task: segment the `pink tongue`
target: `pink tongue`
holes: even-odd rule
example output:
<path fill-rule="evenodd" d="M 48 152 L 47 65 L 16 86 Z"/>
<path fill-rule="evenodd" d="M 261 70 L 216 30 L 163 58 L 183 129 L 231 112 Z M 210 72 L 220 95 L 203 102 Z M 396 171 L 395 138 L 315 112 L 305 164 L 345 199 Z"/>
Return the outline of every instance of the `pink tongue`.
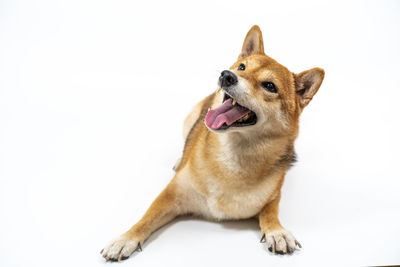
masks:
<path fill-rule="evenodd" d="M 237 105 L 233 106 L 232 103 L 232 99 L 229 99 L 216 108 L 208 111 L 205 118 L 205 122 L 208 127 L 215 130 L 218 129 L 225 123 L 228 125 L 230 125 L 244 116 L 251 111 L 243 107 Z"/>

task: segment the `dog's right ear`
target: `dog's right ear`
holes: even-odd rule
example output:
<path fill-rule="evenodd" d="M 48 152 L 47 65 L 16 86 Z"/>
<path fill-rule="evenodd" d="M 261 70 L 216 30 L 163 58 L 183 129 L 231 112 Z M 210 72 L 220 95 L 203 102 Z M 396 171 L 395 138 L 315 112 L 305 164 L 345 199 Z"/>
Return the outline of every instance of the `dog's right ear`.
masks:
<path fill-rule="evenodd" d="M 241 54 L 240 54 L 238 59 L 242 59 L 251 55 L 255 54 L 259 54 L 264 55 L 263 37 L 260 28 L 256 25 L 254 25 L 249 31 L 247 34 L 243 44 Z"/>

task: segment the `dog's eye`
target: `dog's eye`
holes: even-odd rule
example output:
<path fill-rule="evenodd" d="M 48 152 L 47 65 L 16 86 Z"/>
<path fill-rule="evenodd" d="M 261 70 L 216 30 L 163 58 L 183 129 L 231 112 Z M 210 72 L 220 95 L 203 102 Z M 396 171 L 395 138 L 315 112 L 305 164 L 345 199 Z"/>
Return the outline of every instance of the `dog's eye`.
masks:
<path fill-rule="evenodd" d="M 242 70 L 241 71 L 245 70 L 245 65 L 242 63 L 241 63 L 238 68 L 238 70 Z"/>
<path fill-rule="evenodd" d="M 263 88 L 272 93 L 277 93 L 277 89 L 274 84 L 275 83 L 269 82 L 262 82 L 261 84 Z"/>

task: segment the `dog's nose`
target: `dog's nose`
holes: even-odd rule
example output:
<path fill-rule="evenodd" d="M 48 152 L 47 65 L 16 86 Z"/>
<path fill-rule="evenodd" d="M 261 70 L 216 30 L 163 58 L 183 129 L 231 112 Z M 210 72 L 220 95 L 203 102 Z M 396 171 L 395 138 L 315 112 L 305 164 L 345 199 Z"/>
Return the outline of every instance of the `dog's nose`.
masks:
<path fill-rule="evenodd" d="M 238 81 L 237 76 L 232 72 L 228 70 L 223 70 L 219 78 L 220 86 L 223 87 L 228 87 L 233 85 L 237 83 Z"/>

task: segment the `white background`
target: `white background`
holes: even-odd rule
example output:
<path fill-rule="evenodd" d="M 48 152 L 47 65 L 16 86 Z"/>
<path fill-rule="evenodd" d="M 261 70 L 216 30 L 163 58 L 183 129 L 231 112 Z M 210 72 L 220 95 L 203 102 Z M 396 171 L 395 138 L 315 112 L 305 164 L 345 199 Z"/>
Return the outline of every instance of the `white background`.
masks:
<path fill-rule="evenodd" d="M 400 18 L 400 1 L 295 1 L 197 1 L 52 1 L 4 1 L 0 2 L 0 266 L 109 266 L 98 253 L 108 241 L 125 231 L 139 219 L 153 200 L 174 175 L 171 168 L 182 151 L 181 127 L 184 118 L 194 104 L 215 90 L 219 73 L 235 62 L 248 29 L 257 23 L 263 31 L 266 53 L 295 73 L 314 67 L 322 67 L 327 72 L 321 89 L 302 115 L 299 137 L 296 144 L 299 161 L 288 174 L 283 189 L 280 217 L 283 225 L 293 232 L 304 248 L 289 256 L 273 256 L 259 241 L 261 235 L 255 221 L 217 223 L 183 218 L 157 231 L 144 245 L 142 252 L 121 263 L 125 266 L 276 266 L 378 265 L 400 264 L 399 124 Z"/>

